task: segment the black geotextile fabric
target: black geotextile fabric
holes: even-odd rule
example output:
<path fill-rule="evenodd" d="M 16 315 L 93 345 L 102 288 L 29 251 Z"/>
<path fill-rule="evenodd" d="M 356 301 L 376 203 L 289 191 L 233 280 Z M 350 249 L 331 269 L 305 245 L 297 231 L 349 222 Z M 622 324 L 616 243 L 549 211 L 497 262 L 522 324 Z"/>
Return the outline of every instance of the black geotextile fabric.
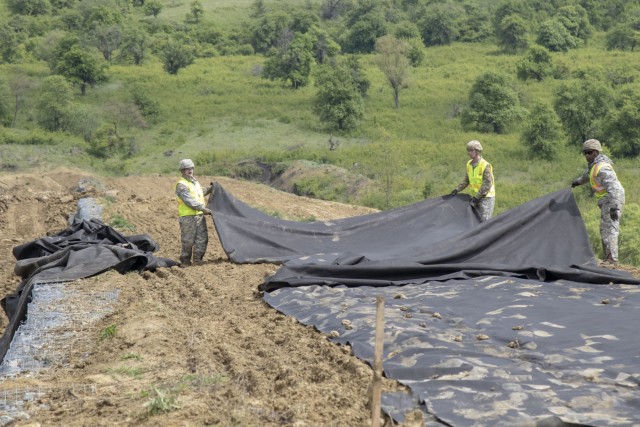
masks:
<path fill-rule="evenodd" d="M 235 199 L 219 186 L 208 205 L 214 212 L 214 223 L 228 257 L 238 263 L 275 262 L 284 265 L 264 283 L 265 301 L 280 311 L 335 337 L 337 342 L 350 344 L 356 356 L 371 363 L 373 357 L 376 296 L 385 297 L 385 375 L 408 385 L 413 396 L 398 403 L 404 410 L 408 399 L 429 413 L 425 425 L 481 426 L 544 425 L 632 425 L 640 423 L 640 355 L 637 351 L 636 327 L 640 309 L 639 281 L 624 272 L 599 267 L 590 246 L 588 236 L 571 190 L 561 190 L 522 205 L 480 224 L 465 195 L 439 197 L 398 209 L 358 217 L 311 223 L 286 222 L 263 214 Z M 387 397 L 382 407 L 399 421 L 403 417 L 392 406 L 401 400 Z"/>
<path fill-rule="evenodd" d="M 0 359 L 4 359 L 17 328 L 27 314 L 27 307 L 34 283 L 59 282 L 70 281 L 96 275 L 112 269 L 124 274 L 131 271 L 154 270 L 160 267 L 170 267 L 179 264 L 173 260 L 157 257 L 152 254 L 158 249 L 156 242 L 146 234 L 125 236 L 97 219 L 83 220 L 75 220 L 70 227 L 54 235 L 13 247 L 13 254 L 16 259 L 15 273 L 23 279 L 14 294 L 6 296 L 0 302 L 10 322 L 0 340 Z"/>

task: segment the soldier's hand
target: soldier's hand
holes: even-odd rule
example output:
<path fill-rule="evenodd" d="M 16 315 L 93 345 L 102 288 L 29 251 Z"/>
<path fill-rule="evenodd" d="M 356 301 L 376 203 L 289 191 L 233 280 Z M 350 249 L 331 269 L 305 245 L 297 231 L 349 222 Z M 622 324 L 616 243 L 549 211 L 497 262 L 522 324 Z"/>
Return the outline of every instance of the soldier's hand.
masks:
<path fill-rule="evenodd" d="M 479 200 L 478 198 L 474 196 L 474 197 L 471 198 L 470 203 L 471 206 L 476 207 Z"/>
<path fill-rule="evenodd" d="M 619 209 L 615 208 L 611 207 L 613 208 L 610 208 L 610 216 L 613 221 L 615 221 L 619 220 Z"/>
<path fill-rule="evenodd" d="M 571 182 L 571 186 L 572 188 L 576 187 L 580 185 L 580 182 L 576 179 Z"/>
<path fill-rule="evenodd" d="M 455 196 L 458 192 L 458 190 L 457 189 L 453 189 L 455 190 L 451 191 L 450 195 L 453 196 Z"/>
<path fill-rule="evenodd" d="M 207 208 L 204 208 L 202 212 L 206 215 L 211 215 L 211 210 Z"/>

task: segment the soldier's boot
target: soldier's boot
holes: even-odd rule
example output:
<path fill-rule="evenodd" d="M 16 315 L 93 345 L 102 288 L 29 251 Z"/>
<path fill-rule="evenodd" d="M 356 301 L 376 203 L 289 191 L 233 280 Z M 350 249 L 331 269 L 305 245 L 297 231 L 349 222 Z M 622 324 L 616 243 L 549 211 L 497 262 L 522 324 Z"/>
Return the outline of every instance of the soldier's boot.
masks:
<path fill-rule="evenodd" d="M 202 265 L 204 263 L 203 256 L 197 255 L 195 255 L 194 258 L 193 265 Z"/>
<path fill-rule="evenodd" d="M 190 258 L 184 257 L 180 257 L 180 266 L 183 267 L 189 266 L 191 265 L 191 261 Z"/>

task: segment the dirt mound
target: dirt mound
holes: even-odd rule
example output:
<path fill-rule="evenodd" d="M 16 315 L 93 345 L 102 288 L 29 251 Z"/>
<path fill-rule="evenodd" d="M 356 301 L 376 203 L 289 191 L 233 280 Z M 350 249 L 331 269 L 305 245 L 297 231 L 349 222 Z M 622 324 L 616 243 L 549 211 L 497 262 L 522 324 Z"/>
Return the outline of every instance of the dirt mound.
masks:
<path fill-rule="evenodd" d="M 339 197 L 334 200 L 351 200 L 356 199 L 364 194 L 374 186 L 373 182 L 358 172 L 358 165 L 354 164 L 353 169 L 349 170 L 329 164 L 321 164 L 305 160 L 298 160 L 292 164 L 276 179 L 271 183 L 274 187 L 284 191 L 304 196 L 319 197 Z"/>
<path fill-rule="evenodd" d="M 160 269 L 154 273 L 120 275 L 114 272 L 75 282 L 69 286 L 120 290 L 114 313 L 97 323 L 83 327 L 87 337 L 76 344 L 68 358 L 39 373 L 1 381 L 0 390 L 5 395 L 22 390 L 38 390 L 38 398 L 24 402 L 29 419 L 19 420 L 16 425 L 139 425 L 346 426 L 369 425 L 368 390 L 372 375 L 370 367 L 352 356 L 349 348 L 338 347 L 312 328 L 300 324 L 268 307 L 263 301 L 257 286 L 278 267 L 272 264 L 240 265 L 229 263 L 213 232 L 205 264 L 188 268 Z M 12 293 L 20 281 L 13 273 L 15 260 L 10 252 L 14 246 L 67 228 L 69 216 L 77 210 L 77 200 L 88 195 L 98 197 L 104 208 L 103 218 L 107 223 L 115 220 L 124 234 L 146 233 L 159 243 L 158 257 L 179 258 L 179 233 L 173 189 L 176 176 L 151 176 L 116 178 L 95 177 L 81 171 L 61 169 L 45 172 L 0 175 L 0 224 L 2 228 L 0 267 L 2 295 Z M 241 200 L 264 211 L 292 219 L 303 218 L 329 219 L 364 214 L 370 209 L 305 198 L 277 191 L 270 187 L 218 177 L 198 177 L 204 183 L 216 180 Z M 393 381 L 385 382 L 386 389 L 399 388 Z M 8 324 L 3 315 L 2 330 Z"/>

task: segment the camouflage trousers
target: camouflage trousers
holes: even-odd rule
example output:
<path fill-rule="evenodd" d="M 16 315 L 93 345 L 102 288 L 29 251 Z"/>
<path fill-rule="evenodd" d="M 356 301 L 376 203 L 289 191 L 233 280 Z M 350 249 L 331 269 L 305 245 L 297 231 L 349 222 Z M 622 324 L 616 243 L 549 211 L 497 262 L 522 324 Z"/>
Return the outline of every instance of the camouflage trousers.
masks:
<path fill-rule="evenodd" d="M 620 218 L 622 214 L 622 208 L 619 212 L 619 216 L 618 220 L 611 220 L 610 209 L 615 206 L 609 203 L 605 202 L 600 205 L 601 213 L 600 232 L 604 254 L 604 260 L 610 260 L 618 263 L 618 248 L 619 228 Z"/>
<path fill-rule="evenodd" d="M 197 262 L 202 260 L 206 251 L 208 243 L 208 230 L 205 215 L 197 215 L 193 216 L 184 216 L 179 218 L 182 245 L 180 257 L 180 262 L 184 264 L 190 263 L 193 253 L 193 260 Z"/>
<path fill-rule="evenodd" d="M 481 199 L 476 203 L 476 208 L 478 212 L 481 222 L 488 221 L 492 217 L 495 205 L 495 197 L 485 197 Z"/>

